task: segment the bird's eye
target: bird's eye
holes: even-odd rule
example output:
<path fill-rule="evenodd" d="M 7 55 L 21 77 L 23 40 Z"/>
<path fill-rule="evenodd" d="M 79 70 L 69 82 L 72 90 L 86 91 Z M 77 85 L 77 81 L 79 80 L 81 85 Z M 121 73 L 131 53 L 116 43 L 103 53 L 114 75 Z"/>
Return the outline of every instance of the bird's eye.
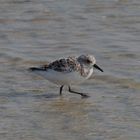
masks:
<path fill-rule="evenodd" d="M 87 63 L 91 63 L 91 62 L 88 58 L 86 61 Z"/>

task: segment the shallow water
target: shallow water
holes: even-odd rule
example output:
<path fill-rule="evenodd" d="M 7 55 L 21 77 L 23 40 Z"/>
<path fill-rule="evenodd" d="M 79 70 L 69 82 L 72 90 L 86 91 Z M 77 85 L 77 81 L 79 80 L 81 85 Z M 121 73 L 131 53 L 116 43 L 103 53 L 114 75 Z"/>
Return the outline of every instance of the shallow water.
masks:
<path fill-rule="evenodd" d="M 3 140 L 59 140 L 119 140 L 140 140 L 140 50 L 140 0 L 89 0 L 85 1 L 81 0 L 73 0 L 69 1 L 61 0 L 1 0 L 0 3 L 0 139 Z M 68 93 L 66 87 L 62 97 L 59 97 L 58 93 L 59 87 L 37 76 L 33 75 L 27 71 L 27 67 L 43 64 L 47 61 L 52 61 L 58 58 L 71 55 L 77 55 L 87 53 L 94 54 L 99 65 L 105 70 L 104 74 L 96 71 L 91 79 L 80 85 L 72 87 L 79 91 L 87 92 L 91 97 L 86 99 L 81 99 L 80 96 Z"/>

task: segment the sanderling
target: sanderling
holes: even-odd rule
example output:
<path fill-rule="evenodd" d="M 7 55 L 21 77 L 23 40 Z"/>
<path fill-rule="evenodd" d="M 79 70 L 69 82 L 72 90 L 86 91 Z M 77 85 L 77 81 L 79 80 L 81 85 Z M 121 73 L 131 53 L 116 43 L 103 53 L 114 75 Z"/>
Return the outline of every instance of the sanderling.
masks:
<path fill-rule="evenodd" d="M 74 85 L 79 84 L 85 81 L 85 80 L 90 78 L 93 73 L 93 68 L 95 68 L 103 72 L 103 70 L 96 64 L 96 60 L 94 56 L 92 55 L 88 55 L 89 54 L 85 55 L 81 55 L 78 57 L 73 57 L 63 58 L 55 61 L 46 65 L 45 65 L 38 67 L 31 67 L 30 70 L 42 76 L 47 79 L 47 80 L 60 86 L 59 94 L 62 95 L 62 92 L 63 88 L 65 85 L 68 86 L 69 92 L 79 94 L 83 97 L 89 97 L 86 94 L 74 91 L 71 89 L 71 85 Z"/>

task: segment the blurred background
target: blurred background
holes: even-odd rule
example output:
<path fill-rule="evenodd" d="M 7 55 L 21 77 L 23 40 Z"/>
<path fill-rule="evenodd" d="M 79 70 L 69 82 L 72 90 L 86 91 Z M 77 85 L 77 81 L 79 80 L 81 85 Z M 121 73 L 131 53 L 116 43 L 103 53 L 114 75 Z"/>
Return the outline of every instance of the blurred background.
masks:
<path fill-rule="evenodd" d="M 138 0 L 67 0 L 0 0 L 0 139 L 5 140 L 67 140 L 140 140 L 140 48 L 140 1 Z M 104 74 L 96 71 L 91 79 L 80 85 L 72 87 L 75 89 L 89 94 L 90 98 L 82 99 L 80 96 L 68 93 L 66 88 L 62 97 L 59 97 L 59 87 L 38 76 L 34 75 L 27 70 L 29 67 L 41 65 L 59 58 L 70 56 L 76 56 L 86 53 L 92 54 L 96 57 L 98 65 L 104 70 Z"/>

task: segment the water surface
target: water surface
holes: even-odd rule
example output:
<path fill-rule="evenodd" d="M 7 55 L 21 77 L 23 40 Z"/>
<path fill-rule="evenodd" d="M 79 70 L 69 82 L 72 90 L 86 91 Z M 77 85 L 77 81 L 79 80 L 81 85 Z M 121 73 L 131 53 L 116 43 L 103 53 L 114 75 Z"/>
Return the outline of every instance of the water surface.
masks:
<path fill-rule="evenodd" d="M 140 49 L 140 0 L 88 0 L 73 0 L 69 1 L 61 0 L 1 0 L 0 3 L 0 139 L 5 140 L 59 140 L 119 140 L 140 140 Z M 59 97 L 59 87 L 37 76 L 33 75 L 27 71 L 27 67 L 43 64 L 48 61 L 52 61 L 56 59 L 71 55 L 77 55 L 87 53 L 94 54 L 99 65 L 105 70 L 104 74 L 95 70 L 94 76 L 85 83 L 73 87 L 75 90 L 84 92 L 89 94 L 91 98 L 81 99 L 80 96 L 68 93 L 66 87 L 62 97 Z"/>

